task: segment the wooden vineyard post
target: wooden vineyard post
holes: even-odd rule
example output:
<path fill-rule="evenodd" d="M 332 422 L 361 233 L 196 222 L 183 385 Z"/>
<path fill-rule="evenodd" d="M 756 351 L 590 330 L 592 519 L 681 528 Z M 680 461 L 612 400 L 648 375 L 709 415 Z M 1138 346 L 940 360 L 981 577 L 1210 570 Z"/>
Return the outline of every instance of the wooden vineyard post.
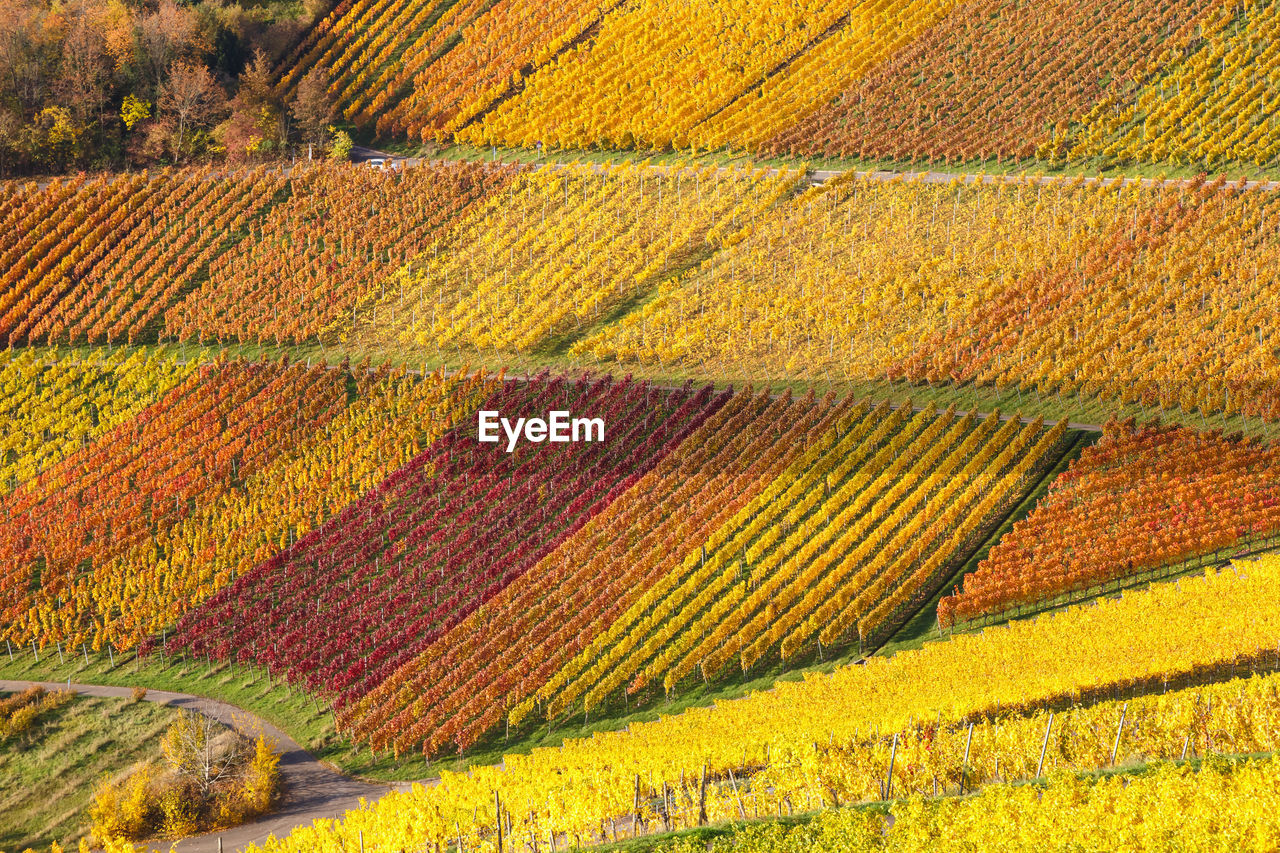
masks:
<path fill-rule="evenodd" d="M 634 785 L 633 810 L 633 837 L 639 837 L 641 824 L 640 803 L 640 776 L 637 772 L 635 776 Z"/>
<path fill-rule="evenodd" d="M 707 820 L 706 807 L 707 772 L 709 767 L 704 762 L 699 788 L 699 800 L 698 823 L 699 826 L 705 825 Z"/>
<path fill-rule="evenodd" d="M 892 792 L 893 772 L 896 756 L 896 750 L 898 743 L 898 733 L 895 732 L 891 748 L 891 753 L 886 780 L 884 799 L 887 801 L 890 797 Z"/>
<path fill-rule="evenodd" d="M 1122 707 L 1122 712 L 1111 756 L 1110 765 L 1114 766 L 1117 755 L 1127 711 L 1127 700 Z"/>
<path fill-rule="evenodd" d="M 745 810 L 743 802 L 735 776 L 731 768 L 728 772 L 737 803 L 740 818 L 746 820 Z"/>
<path fill-rule="evenodd" d="M 663 815 L 664 827 L 665 831 L 670 832 L 672 828 L 669 788 L 664 779 L 663 784 L 663 802 L 664 808 Z"/>
<path fill-rule="evenodd" d="M 972 736 L 974 724 L 971 722 L 969 725 L 961 771 L 960 784 L 960 788 L 959 792 L 962 796 L 964 792 L 967 769 L 967 764 L 969 759 Z"/>
<path fill-rule="evenodd" d="M 495 814 L 495 822 L 497 837 L 497 849 L 498 853 L 503 853 L 503 827 L 501 805 L 498 792 L 494 790 Z"/>
<path fill-rule="evenodd" d="M 365 853 L 365 847 L 363 833 L 362 829 L 358 831 L 358 835 L 359 849 L 360 853 Z"/>
<path fill-rule="evenodd" d="M 1212 749 L 1210 722 L 1212 707 L 1212 695 L 1210 695 L 1206 703 L 1206 713 L 1205 717 L 1206 731 L 1206 738 L 1205 755 L 1207 756 L 1211 753 Z"/>
<path fill-rule="evenodd" d="M 1043 741 L 1035 779 L 1041 778 L 1044 761 L 1047 749 L 1047 745 L 1054 718 L 1054 714 L 1051 710 L 1049 717 Z"/>

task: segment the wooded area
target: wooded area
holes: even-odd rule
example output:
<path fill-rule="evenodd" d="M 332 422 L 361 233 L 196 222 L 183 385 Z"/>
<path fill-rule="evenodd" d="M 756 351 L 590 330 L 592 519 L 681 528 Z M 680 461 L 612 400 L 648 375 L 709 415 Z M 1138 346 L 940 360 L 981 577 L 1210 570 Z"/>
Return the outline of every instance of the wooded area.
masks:
<path fill-rule="evenodd" d="M 279 155 L 289 142 L 326 144 L 333 113 L 322 72 L 310 74 L 287 101 L 277 95 L 272 86 L 272 66 L 310 24 L 329 10 L 330 0 L 192 0 L 10 0 L 0 5 L 0 174 L 13 175 L 184 162 L 225 155 L 235 161 Z"/>

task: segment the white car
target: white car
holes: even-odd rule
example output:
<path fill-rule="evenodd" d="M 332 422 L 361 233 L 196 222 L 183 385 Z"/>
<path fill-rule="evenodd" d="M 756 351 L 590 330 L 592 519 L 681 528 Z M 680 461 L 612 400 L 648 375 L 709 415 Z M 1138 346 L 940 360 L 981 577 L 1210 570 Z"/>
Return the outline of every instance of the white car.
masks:
<path fill-rule="evenodd" d="M 367 165 L 372 168 L 385 169 L 389 168 L 389 160 L 382 158 L 373 158 L 366 161 Z"/>

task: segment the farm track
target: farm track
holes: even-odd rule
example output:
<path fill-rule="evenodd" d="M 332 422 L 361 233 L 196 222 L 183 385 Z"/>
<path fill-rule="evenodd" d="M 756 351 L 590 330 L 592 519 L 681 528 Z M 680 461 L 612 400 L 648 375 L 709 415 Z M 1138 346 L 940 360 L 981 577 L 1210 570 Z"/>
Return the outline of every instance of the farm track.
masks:
<path fill-rule="evenodd" d="M 221 701 L 169 691 L 148 690 L 145 700 L 197 712 L 252 737 L 262 734 L 275 743 L 281 757 L 279 767 L 284 793 L 278 809 L 260 819 L 228 830 L 185 839 L 176 843 L 177 853 L 216 853 L 220 848 L 227 853 L 241 850 L 251 844 L 261 844 L 270 836 L 282 837 L 297 827 L 319 819 L 340 817 L 346 812 L 360 807 L 362 800 L 372 800 L 394 790 L 408 790 L 414 783 L 371 783 L 349 777 L 320 762 L 282 731 L 249 712 Z M 133 688 L 60 682 L 0 681 L 0 691 L 18 692 L 37 685 L 49 690 L 70 690 L 78 695 L 103 698 L 130 698 Z M 170 849 L 170 842 L 153 842 L 148 849 L 161 853 Z M 430 779 L 421 784 L 434 784 L 438 779 Z"/>
<path fill-rule="evenodd" d="M 806 176 L 809 183 L 814 185 L 821 184 L 851 172 L 861 178 L 881 182 L 920 180 L 928 184 L 947 184 L 957 180 L 963 184 L 982 184 L 986 185 L 1015 184 L 1028 180 L 1038 185 L 1070 184 L 1079 181 L 1086 185 L 1140 185 L 1144 187 L 1168 187 L 1191 186 L 1199 179 L 1187 178 L 1171 178 L 1167 179 L 1062 175 L 1031 175 L 1025 176 L 997 174 L 983 175 L 944 171 L 853 170 L 810 170 Z M 357 147 L 352 152 L 353 162 L 359 163 L 375 158 L 388 159 L 406 168 L 424 165 L 437 165 L 456 161 L 447 159 L 403 158 L 373 149 Z M 1280 190 L 1280 181 L 1265 181 L 1245 181 L 1244 188 L 1251 190 L 1274 191 Z M 561 168 L 566 164 L 553 162 L 514 165 L 524 169 Z M 674 168 L 699 168 L 650 165 L 649 169 L 660 172 L 667 172 Z M 604 164 L 593 164 L 593 171 L 602 172 L 612 167 Z M 773 167 L 759 167 L 774 175 L 783 170 Z M 733 172 L 737 167 L 720 166 L 718 172 Z M 1228 182 L 1227 187 L 1237 187 L 1239 182 Z"/>
<path fill-rule="evenodd" d="M 862 179 L 888 183 L 897 180 L 909 181 L 916 180 L 929 184 L 948 184 L 955 181 L 968 185 L 981 183 L 990 186 L 1028 182 L 1039 185 L 1073 184 L 1078 181 L 1086 185 L 1162 187 L 1187 187 L 1204 182 L 1194 178 L 1157 178 L 1106 177 L 1067 175 L 1032 175 L 978 174 L 942 171 L 851 170 L 809 170 L 804 179 L 811 185 L 819 185 L 851 172 Z M 351 152 L 352 163 L 359 164 L 378 157 L 393 162 L 398 169 L 437 165 L 453 162 L 489 162 L 482 159 L 470 160 L 463 158 L 406 158 L 362 146 L 355 146 Z M 1280 181 L 1249 180 L 1243 184 L 1243 189 L 1258 191 L 1280 191 Z M 556 162 L 507 164 L 500 161 L 495 165 L 512 165 L 519 169 L 564 168 L 567 164 Z M 729 173 L 742 168 L 754 168 L 775 175 L 784 170 L 774 167 L 744 167 L 718 166 L 717 172 Z M 700 166 L 672 166 L 651 164 L 647 168 L 655 172 L 664 173 L 680 169 L 700 170 Z M 594 172 L 602 173 L 610 169 L 612 164 L 590 164 Z M 286 177 L 292 174 L 293 166 L 280 164 L 279 171 Z M 51 179 L 35 179 L 39 189 L 48 188 Z M 1225 183 L 1227 189 L 1241 186 L 1238 181 Z M 27 183 L 21 179 L 9 179 L 17 183 Z M 127 176 L 133 173 L 116 173 Z"/>

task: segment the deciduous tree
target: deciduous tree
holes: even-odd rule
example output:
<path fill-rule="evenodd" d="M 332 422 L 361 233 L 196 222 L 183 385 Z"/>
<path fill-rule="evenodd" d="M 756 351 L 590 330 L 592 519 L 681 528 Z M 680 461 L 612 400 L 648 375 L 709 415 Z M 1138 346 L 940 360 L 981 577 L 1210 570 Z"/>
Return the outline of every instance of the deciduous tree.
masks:
<path fill-rule="evenodd" d="M 174 157 L 181 160 L 191 148 L 189 135 L 212 126 L 225 110 L 226 106 L 225 94 L 207 68 L 181 59 L 173 65 L 167 81 L 162 88 L 159 104 L 160 111 L 174 119 Z"/>

